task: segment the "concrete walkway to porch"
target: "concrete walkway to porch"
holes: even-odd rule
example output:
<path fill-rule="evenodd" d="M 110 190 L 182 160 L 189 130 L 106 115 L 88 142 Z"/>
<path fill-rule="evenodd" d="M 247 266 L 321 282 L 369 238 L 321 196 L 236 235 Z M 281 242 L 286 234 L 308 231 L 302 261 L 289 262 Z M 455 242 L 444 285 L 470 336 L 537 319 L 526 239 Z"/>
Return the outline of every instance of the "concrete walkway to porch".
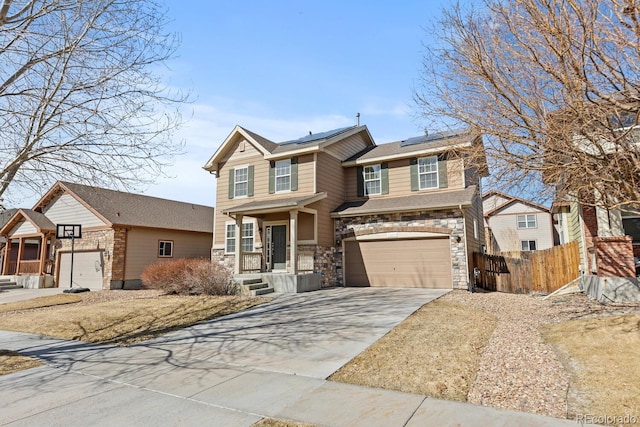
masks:
<path fill-rule="evenodd" d="M 47 366 L 0 377 L 0 425 L 143 425 L 198 425 L 249 426 L 263 417 L 287 419 L 328 426 L 414 426 L 433 425 L 496 426 L 501 425 L 538 426 L 575 425 L 570 421 L 433 399 L 417 395 L 329 382 L 325 378 L 420 307 L 446 292 L 412 289 L 331 289 L 306 294 L 286 295 L 249 310 L 205 323 L 127 348 L 99 345 L 0 331 L 1 347 L 41 358 Z"/>

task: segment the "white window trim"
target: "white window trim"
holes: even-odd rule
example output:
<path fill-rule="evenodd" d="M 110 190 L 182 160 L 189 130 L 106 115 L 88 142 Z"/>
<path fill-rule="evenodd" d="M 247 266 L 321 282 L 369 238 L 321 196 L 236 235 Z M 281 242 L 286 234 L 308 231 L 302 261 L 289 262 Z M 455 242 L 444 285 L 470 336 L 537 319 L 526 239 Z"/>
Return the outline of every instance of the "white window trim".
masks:
<path fill-rule="evenodd" d="M 373 165 L 369 165 L 363 166 L 362 173 L 363 184 L 364 190 L 364 196 L 377 195 L 382 195 L 382 169 L 381 164 L 375 164 Z M 378 168 L 377 172 L 378 174 L 378 178 L 370 179 L 366 178 L 366 167 L 374 168 L 374 173 L 376 167 Z M 372 193 L 368 192 L 367 187 L 367 182 L 376 182 L 380 182 L 378 186 L 379 190 L 378 192 Z"/>
<path fill-rule="evenodd" d="M 535 214 L 518 214 L 516 218 L 517 224 L 517 228 L 520 229 L 534 229 L 538 228 L 537 225 L 537 215 Z M 533 226 L 529 226 L 529 221 L 528 216 L 533 216 L 534 225 Z M 525 226 L 521 226 L 520 223 L 520 217 L 524 217 L 524 220 Z"/>
<path fill-rule="evenodd" d="M 275 162 L 274 185 L 275 189 L 275 193 L 282 193 L 291 192 L 291 159 L 285 159 L 283 160 L 279 160 Z M 285 189 L 278 190 L 278 178 L 283 178 L 288 176 L 289 178 L 289 188 Z M 289 166 L 289 173 L 280 175 L 278 173 L 278 163 L 282 163 L 283 162 L 288 162 Z"/>
<path fill-rule="evenodd" d="M 246 198 L 248 197 L 249 189 L 249 165 L 242 165 L 234 167 L 234 199 L 239 198 Z M 237 171 L 242 169 L 246 169 L 246 174 L 247 178 L 246 181 L 240 181 L 242 182 L 246 182 L 247 184 L 247 194 L 243 195 L 238 195 L 236 189 L 237 191 L 237 184 L 239 183 L 237 179 Z"/>
<path fill-rule="evenodd" d="M 234 228 L 234 235 L 233 239 L 235 243 L 235 225 L 236 225 L 235 221 L 226 221 L 225 224 L 224 231 L 225 237 L 223 245 L 224 247 L 224 253 L 230 255 L 235 253 L 235 249 L 232 253 L 227 250 L 227 242 L 229 239 L 227 235 L 228 226 L 233 224 Z M 243 221 L 243 225 L 249 223 L 253 224 L 252 231 L 253 231 L 252 235 L 253 241 L 252 250 L 249 252 L 255 252 L 256 246 L 257 224 L 256 219 L 248 219 Z M 242 242 L 242 235 L 240 241 Z"/>
<path fill-rule="evenodd" d="M 159 240 L 158 243 L 158 257 L 161 258 L 171 258 L 173 257 L 174 249 L 174 241 L 172 240 Z M 171 249 L 170 254 L 166 255 L 161 254 L 161 247 L 163 243 L 170 243 L 170 245 Z"/>
<path fill-rule="evenodd" d="M 418 186 L 419 190 L 435 189 L 439 188 L 439 184 L 438 161 L 437 156 L 430 156 L 426 157 L 418 158 L 417 168 L 418 166 Z M 428 159 L 435 159 L 436 169 L 434 173 L 434 171 L 428 172 L 420 172 L 420 162 Z M 420 179 L 422 175 L 435 174 L 436 178 L 435 182 L 436 182 L 435 186 L 431 187 L 422 187 L 422 180 Z"/>
<path fill-rule="evenodd" d="M 520 247 L 521 251 L 534 251 L 538 250 L 538 247 L 537 240 L 533 239 L 526 239 L 520 241 Z M 530 247 L 530 242 L 534 242 L 535 247 L 536 248 L 532 250 Z M 529 249 L 523 249 L 523 243 L 526 242 L 527 242 L 527 248 Z"/>

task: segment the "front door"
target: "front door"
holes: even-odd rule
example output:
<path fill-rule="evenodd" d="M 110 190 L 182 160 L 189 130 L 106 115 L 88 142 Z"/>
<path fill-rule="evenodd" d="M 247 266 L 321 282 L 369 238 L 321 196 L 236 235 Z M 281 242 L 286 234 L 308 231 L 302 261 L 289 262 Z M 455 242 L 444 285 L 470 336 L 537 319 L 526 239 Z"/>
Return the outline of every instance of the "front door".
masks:
<path fill-rule="evenodd" d="M 286 270 L 286 225 L 274 225 L 267 227 L 267 240 L 269 253 L 267 257 L 269 261 L 269 266 L 271 270 Z"/>

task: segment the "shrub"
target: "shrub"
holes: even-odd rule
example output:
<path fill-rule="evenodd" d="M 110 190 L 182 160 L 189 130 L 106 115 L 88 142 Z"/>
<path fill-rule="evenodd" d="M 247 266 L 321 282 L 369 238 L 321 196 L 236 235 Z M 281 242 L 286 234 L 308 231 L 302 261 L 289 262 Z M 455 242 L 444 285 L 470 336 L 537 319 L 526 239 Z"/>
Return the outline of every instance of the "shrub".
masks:
<path fill-rule="evenodd" d="M 239 293 L 238 286 L 232 282 L 230 271 L 222 266 L 205 259 L 178 259 L 158 263 L 148 266 L 143 272 L 141 278 L 144 287 L 150 289 L 160 289 L 170 294 L 191 295 L 234 295 Z"/>

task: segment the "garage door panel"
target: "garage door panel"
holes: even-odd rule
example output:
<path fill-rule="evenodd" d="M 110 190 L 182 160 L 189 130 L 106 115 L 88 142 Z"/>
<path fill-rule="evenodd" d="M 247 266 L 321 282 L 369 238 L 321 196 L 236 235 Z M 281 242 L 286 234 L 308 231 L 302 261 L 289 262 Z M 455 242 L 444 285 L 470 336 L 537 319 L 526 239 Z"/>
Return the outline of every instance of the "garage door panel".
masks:
<path fill-rule="evenodd" d="M 345 241 L 345 281 L 347 286 L 419 287 L 430 288 L 451 288 L 451 278 L 450 247 L 448 239 L 430 239 L 396 240 L 361 241 Z"/>
<path fill-rule="evenodd" d="M 104 266 L 104 257 L 102 251 L 89 251 L 85 252 L 78 252 L 74 253 L 73 268 L 73 287 L 85 287 L 94 290 L 100 290 L 103 288 Z M 60 269 L 58 283 L 58 287 L 65 288 L 69 287 L 71 267 L 71 253 L 62 253 L 60 260 Z"/>

